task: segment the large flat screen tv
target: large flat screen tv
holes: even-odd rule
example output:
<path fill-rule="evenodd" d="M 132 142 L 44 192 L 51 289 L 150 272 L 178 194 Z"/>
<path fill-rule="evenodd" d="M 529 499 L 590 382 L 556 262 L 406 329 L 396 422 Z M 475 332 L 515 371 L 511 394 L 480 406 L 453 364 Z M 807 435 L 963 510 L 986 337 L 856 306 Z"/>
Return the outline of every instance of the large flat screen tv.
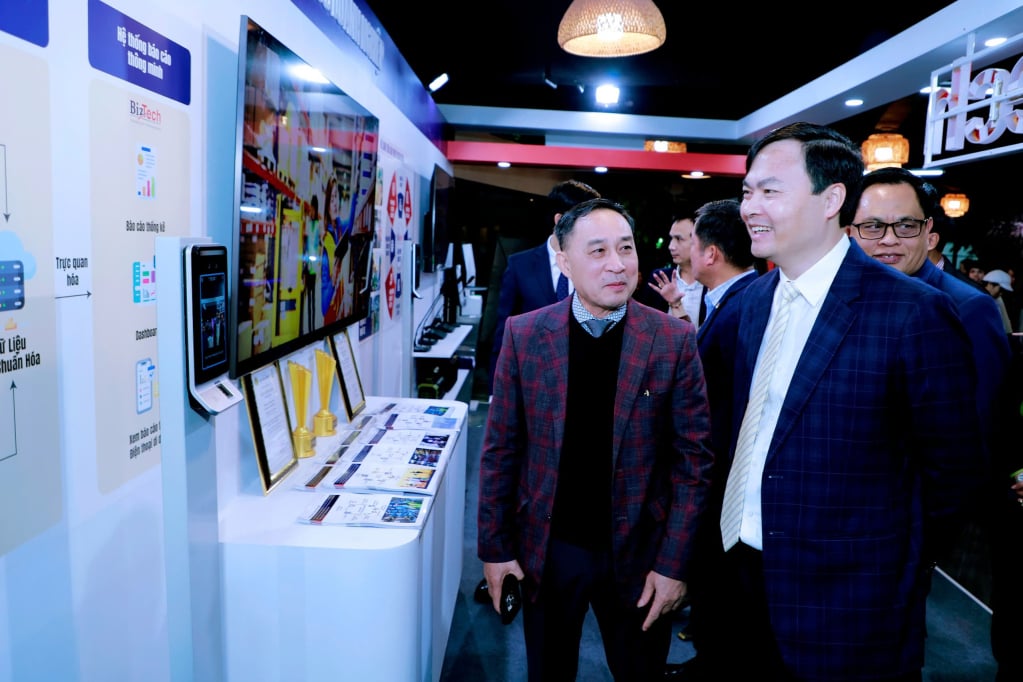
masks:
<path fill-rule="evenodd" d="M 370 295 L 369 273 L 374 226 L 373 207 L 380 121 L 248 17 L 242 15 L 239 48 L 239 79 L 236 163 L 236 227 L 232 252 L 232 268 L 236 284 L 230 319 L 233 348 L 230 376 L 236 379 L 318 339 L 337 332 L 368 315 Z"/>
<path fill-rule="evenodd" d="M 423 225 L 423 235 L 421 240 L 423 261 L 422 265 L 425 272 L 444 270 L 450 241 L 450 218 L 451 200 L 454 187 L 454 178 L 440 166 L 435 165 L 431 178 L 430 191 L 430 204 Z"/>

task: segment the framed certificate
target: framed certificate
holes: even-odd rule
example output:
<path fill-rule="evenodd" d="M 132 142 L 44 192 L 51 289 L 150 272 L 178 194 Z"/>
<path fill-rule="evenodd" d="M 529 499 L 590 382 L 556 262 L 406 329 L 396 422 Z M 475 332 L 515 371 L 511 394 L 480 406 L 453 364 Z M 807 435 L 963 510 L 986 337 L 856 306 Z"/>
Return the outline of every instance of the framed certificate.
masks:
<path fill-rule="evenodd" d="M 333 350 L 336 360 L 349 421 L 365 407 L 366 402 L 348 330 L 347 329 L 331 337 Z"/>
<path fill-rule="evenodd" d="M 259 472 L 265 495 L 267 494 L 297 466 L 291 426 L 280 374 L 277 363 L 271 364 L 242 377 L 242 388 L 248 410 L 249 420 Z"/>

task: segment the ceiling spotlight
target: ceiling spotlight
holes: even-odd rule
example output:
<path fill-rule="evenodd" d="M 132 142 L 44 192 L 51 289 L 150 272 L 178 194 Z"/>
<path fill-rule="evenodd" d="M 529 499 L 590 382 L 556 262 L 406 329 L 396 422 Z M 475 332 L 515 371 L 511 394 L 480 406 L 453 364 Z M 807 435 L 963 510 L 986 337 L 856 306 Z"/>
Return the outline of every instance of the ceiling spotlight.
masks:
<path fill-rule="evenodd" d="M 498 167 L 504 169 L 511 167 L 511 163 L 506 161 L 499 161 L 497 164 Z"/>
<path fill-rule="evenodd" d="M 865 103 L 862 99 L 858 98 L 849 98 L 844 103 L 845 105 L 851 107 L 856 107 L 861 106 Z"/>
<path fill-rule="evenodd" d="M 599 174 L 603 174 L 608 172 L 608 168 L 605 166 L 596 166 L 593 171 Z"/>
<path fill-rule="evenodd" d="M 585 92 L 585 87 L 581 84 L 576 84 L 579 93 L 582 94 Z"/>
<path fill-rule="evenodd" d="M 428 87 L 430 92 L 435 92 L 445 85 L 448 82 L 449 78 L 448 74 L 445 72 L 436 77 L 433 81 L 431 81 Z"/>
<path fill-rule="evenodd" d="M 620 91 L 616 86 L 608 84 L 597 86 L 595 98 L 598 103 L 607 105 L 618 104 Z"/>
<path fill-rule="evenodd" d="M 994 37 L 984 41 L 984 47 L 995 47 L 1004 43 L 1008 40 L 1004 37 Z"/>
<path fill-rule="evenodd" d="M 544 83 L 548 86 L 553 89 L 557 89 L 558 86 L 557 83 L 552 80 L 548 77 L 544 77 Z"/>

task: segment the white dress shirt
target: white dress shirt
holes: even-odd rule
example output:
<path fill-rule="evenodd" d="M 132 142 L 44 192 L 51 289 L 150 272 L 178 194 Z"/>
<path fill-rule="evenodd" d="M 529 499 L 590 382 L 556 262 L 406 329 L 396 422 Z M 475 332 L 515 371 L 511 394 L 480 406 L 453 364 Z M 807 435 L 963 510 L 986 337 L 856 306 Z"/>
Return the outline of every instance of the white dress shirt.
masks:
<path fill-rule="evenodd" d="M 688 284 L 683 280 L 681 275 L 676 269 L 676 279 L 678 291 L 682 294 L 682 302 L 683 308 L 694 326 L 698 327 L 700 306 L 704 288 L 700 282 L 694 279 L 693 282 Z"/>
<path fill-rule="evenodd" d="M 751 467 L 746 480 L 740 536 L 740 540 L 748 546 L 763 550 L 762 531 L 761 484 L 768 449 L 795 369 L 828 291 L 849 248 L 849 238 L 841 238 L 835 247 L 796 280 L 790 280 L 800 294 L 791 303 L 788 324 L 783 337 L 753 448 Z M 772 304 L 772 317 L 778 302 L 781 287 L 778 286 Z M 779 268 L 781 280 L 788 279 Z M 758 353 L 758 365 L 754 372 L 759 371 L 759 355 L 762 349 Z"/>

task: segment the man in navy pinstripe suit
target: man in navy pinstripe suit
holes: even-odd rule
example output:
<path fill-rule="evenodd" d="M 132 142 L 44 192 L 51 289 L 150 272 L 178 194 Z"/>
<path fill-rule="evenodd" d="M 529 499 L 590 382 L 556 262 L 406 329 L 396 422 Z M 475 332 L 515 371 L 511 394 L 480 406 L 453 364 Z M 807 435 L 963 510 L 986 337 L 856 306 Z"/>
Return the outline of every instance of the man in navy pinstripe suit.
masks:
<path fill-rule="evenodd" d="M 720 665 L 738 677 L 783 680 L 920 680 L 924 660 L 925 604 L 933 562 L 951 538 L 963 500 L 977 488 L 982 472 L 971 457 L 980 436 L 974 402 L 976 381 L 967 336 L 948 295 L 869 258 L 847 235 L 864 169 L 858 146 L 831 128 L 799 122 L 772 131 L 749 149 L 740 210 L 751 236 L 753 253 L 778 266 L 751 283 L 740 298 L 736 361 L 736 408 L 729 457 L 749 474 L 723 480 L 726 508 L 730 497 L 739 503 L 722 512 L 723 570 L 731 587 L 714 597 L 728 619 L 732 655 Z M 756 376 L 766 327 L 783 297 L 795 288 L 769 381 Z M 737 441 L 754 381 L 767 388 L 751 447 L 738 451 Z"/>

